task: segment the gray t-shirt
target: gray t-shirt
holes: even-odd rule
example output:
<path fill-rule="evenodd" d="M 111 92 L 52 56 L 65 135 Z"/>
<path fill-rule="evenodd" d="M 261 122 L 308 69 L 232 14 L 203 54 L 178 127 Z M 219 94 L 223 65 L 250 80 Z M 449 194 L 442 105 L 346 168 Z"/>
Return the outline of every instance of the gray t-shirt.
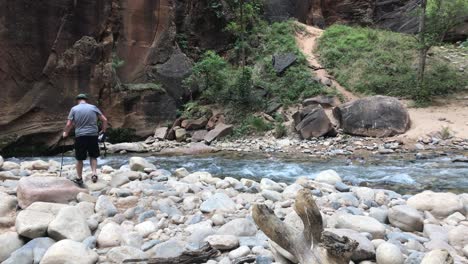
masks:
<path fill-rule="evenodd" d="M 102 113 L 96 106 L 86 103 L 80 103 L 72 108 L 69 114 L 68 119 L 73 121 L 75 128 L 75 137 L 86 136 L 97 136 L 99 131 L 98 130 L 97 121 L 99 115 L 102 115 Z"/>

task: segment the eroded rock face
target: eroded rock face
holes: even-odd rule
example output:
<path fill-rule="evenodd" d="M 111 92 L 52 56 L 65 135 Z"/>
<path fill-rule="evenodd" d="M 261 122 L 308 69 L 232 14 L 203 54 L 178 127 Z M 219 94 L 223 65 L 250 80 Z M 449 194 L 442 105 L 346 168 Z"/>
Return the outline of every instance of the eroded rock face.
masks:
<path fill-rule="evenodd" d="M 407 109 L 395 98 L 384 96 L 373 96 L 346 103 L 335 108 L 333 111 L 334 116 L 339 122 L 341 127 L 345 133 L 359 136 L 382 137 L 386 137 L 404 133 L 410 128 L 410 118 Z"/>

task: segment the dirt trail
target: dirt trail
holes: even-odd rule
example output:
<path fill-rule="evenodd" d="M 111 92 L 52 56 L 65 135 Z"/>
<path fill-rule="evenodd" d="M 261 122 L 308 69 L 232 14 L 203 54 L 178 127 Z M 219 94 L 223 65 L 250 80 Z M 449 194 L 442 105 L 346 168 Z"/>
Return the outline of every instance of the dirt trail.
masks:
<path fill-rule="evenodd" d="M 304 32 L 296 35 L 296 40 L 300 49 L 306 57 L 309 63 L 309 65 L 312 71 L 315 72 L 316 76 L 322 84 L 335 88 L 343 95 L 346 101 L 350 101 L 360 98 L 347 90 L 338 83 L 322 66 L 314 53 L 318 38 L 320 37 L 323 32 L 321 29 L 306 25 L 299 24 L 305 28 Z"/>
<path fill-rule="evenodd" d="M 446 99 L 436 101 L 434 105 L 426 108 L 415 108 L 411 107 L 411 102 L 407 101 L 401 101 L 407 106 L 412 122 L 410 130 L 406 133 L 397 137 L 410 141 L 414 141 L 429 134 L 440 131 L 446 126 L 454 137 L 468 139 L 468 95 L 459 94 Z M 336 88 L 344 97 L 346 101 L 359 100 L 359 96 L 347 90 L 337 82 L 322 66 L 318 60 L 314 50 L 317 44 L 317 41 L 323 32 L 323 30 L 307 25 L 299 24 L 306 29 L 295 37 L 299 47 L 307 58 L 310 68 L 316 75 L 320 82 L 328 86 Z"/>

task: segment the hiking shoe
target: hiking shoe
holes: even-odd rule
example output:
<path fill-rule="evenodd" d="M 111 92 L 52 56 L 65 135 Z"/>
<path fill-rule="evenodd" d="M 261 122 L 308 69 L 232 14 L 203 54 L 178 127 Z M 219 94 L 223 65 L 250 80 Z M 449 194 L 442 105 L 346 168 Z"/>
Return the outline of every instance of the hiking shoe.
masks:
<path fill-rule="evenodd" d="M 98 176 L 96 175 L 92 175 L 92 177 L 91 178 L 93 183 L 96 183 L 98 180 Z"/>
<path fill-rule="evenodd" d="M 84 183 L 82 178 L 76 178 L 73 180 L 71 181 L 73 182 L 78 186 L 81 188 L 84 188 L 84 186 L 85 188 Z"/>

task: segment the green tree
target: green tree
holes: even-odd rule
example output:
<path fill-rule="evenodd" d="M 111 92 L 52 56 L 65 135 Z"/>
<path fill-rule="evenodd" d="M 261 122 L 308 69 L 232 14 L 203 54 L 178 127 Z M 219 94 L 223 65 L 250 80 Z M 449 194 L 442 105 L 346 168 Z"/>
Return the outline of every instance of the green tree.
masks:
<path fill-rule="evenodd" d="M 418 84 L 417 99 L 426 101 L 430 95 L 428 91 L 425 88 L 424 79 L 427 55 L 431 47 L 440 44 L 445 38 L 447 33 L 456 26 L 463 22 L 468 12 L 468 1 L 464 0 L 422 0 L 420 8 L 419 29 L 418 37 L 419 47 Z"/>

